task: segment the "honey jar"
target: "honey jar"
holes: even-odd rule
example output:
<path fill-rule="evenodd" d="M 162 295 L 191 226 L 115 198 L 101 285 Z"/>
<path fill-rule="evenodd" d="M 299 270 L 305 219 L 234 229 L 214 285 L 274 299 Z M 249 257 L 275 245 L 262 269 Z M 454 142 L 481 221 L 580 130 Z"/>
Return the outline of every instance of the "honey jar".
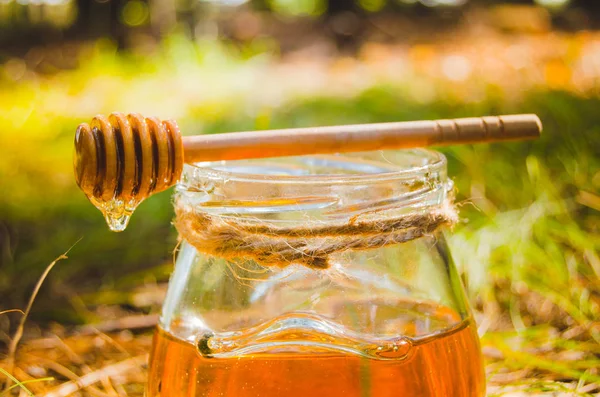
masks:
<path fill-rule="evenodd" d="M 382 397 L 393 396 L 480 397 L 485 395 L 485 378 L 476 327 L 445 238 L 457 221 L 452 182 L 447 175 L 446 160 L 441 153 L 423 149 L 322 155 L 186 164 L 175 194 L 175 224 L 181 236 L 176 261 L 153 344 L 147 397 L 182 397 Z"/>

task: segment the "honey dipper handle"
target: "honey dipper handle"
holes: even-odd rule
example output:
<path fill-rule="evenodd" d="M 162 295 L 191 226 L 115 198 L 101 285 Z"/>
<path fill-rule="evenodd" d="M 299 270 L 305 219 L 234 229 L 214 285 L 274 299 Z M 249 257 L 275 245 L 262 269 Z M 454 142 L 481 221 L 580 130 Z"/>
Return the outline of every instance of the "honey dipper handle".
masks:
<path fill-rule="evenodd" d="M 291 129 L 241 132 L 212 135 L 187 136 L 183 138 L 185 162 L 229 160 L 286 156 L 408 148 L 467 143 L 504 141 L 537 138 L 543 129 L 540 119 L 534 114 L 520 115 L 492 116 L 477 118 L 466 118 L 447 120 L 400 122 Z"/>

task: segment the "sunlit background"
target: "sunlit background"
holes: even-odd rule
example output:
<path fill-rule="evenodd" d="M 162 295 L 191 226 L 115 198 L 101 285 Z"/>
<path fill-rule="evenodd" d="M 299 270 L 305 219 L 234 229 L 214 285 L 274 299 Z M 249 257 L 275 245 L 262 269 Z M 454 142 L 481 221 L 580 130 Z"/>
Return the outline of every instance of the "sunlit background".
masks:
<path fill-rule="evenodd" d="M 550 0 L 511 1 L 465 0 L 0 0 L 0 310 L 24 307 L 40 274 L 52 260 L 75 244 L 68 259 L 57 264 L 44 284 L 26 327 L 25 340 L 78 331 L 87 324 L 103 324 L 116 317 L 156 316 L 163 298 L 177 236 L 172 224 L 171 190 L 146 200 L 134 215 L 127 232 L 109 233 L 102 218 L 75 185 L 72 169 L 72 142 L 76 126 L 97 114 L 121 111 L 176 119 L 186 134 L 322 125 L 443 118 L 510 113 L 538 113 L 546 126 L 540 141 L 445 148 L 463 219 L 450 238 L 453 255 L 462 273 L 482 335 L 491 390 L 520 383 L 537 390 L 598 392 L 600 339 L 600 1 Z M 0 315 L 0 358 L 18 319 L 18 313 Z M 135 349 L 147 349 L 141 332 Z"/>

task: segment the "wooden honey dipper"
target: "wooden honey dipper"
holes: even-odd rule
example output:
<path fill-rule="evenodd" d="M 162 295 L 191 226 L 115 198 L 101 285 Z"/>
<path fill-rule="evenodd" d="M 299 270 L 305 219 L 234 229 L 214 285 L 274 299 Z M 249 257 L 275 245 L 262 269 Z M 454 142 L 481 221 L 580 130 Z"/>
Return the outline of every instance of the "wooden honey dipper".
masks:
<path fill-rule="evenodd" d="M 482 117 L 447 120 L 400 122 L 243 132 L 182 137 L 175 121 L 170 120 L 164 121 L 135 114 L 112 113 L 109 117 L 95 116 L 90 124 L 81 124 L 76 131 L 74 167 L 77 184 L 97 207 L 104 207 L 103 212 L 111 211 L 118 214 L 125 206 L 126 218 L 121 228 L 110 228 L 123 230 L 131 213 L 137 204 L 152 194 L 166 189 L 175 184 L 181 175 L 184 162 L 191 163 L 202 161 L 230 160 L 287 156 L 408 148 L 469 143 L 531 139 L 540 136 L 542 125 L 540 119 L 532 114 Z"/>

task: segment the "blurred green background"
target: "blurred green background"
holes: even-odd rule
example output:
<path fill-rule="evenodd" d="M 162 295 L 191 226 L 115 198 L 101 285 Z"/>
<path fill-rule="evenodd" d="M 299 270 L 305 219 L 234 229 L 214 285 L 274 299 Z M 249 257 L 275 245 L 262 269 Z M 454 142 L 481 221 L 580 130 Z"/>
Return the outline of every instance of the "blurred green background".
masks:
<path fill-rule="evenodd" d="M 462 220 L 449 239 L 453 254 L 463 276 L 479 325 L 490 385 L 528 381 L 528 391 L 579 391 L 583 396 L 600 390 L 600 137 L 600 2 L 580 0 L 491 1 L 481 0 L 0 0 L 0 310 L 24 307 L 39 276 L 52 260 L 78 242 L 45 282 L 31 314 L 25 336 L 34 337 L 61 326 L 97 323 L 129 314 L 140 315 L 158 312 L 172 266 L 171 257 L 177 241 L 169 190 L 142 203 L 125 233 L 109 233 L 101 215 L 76 187 L 72 170 L 72 142 L 76 126 L 99 113 L 134 112 L 177 120 L 185 134 L 291 127 L 460 117 L 515 113 L 538 113 L 544 124 L 544 135 L 537 141 L 442 148 L 449 161 L 449 172 L 456 183 Z M 17 316 L 0 315 L 0 345 L 8 343 Z"/>
<path fill-rule="evenodd" d="M 449 160 L 449 170 L 456 183 L 463 221 L 455 230 L 450 242 L 483 332 L 537 330 L 524 334 L 531 342 L 541 338 L 538 325 L 561 335 L 571 331 L 582 344 L 568 347 L 592 353 L 573 367 L 555 358 L 528 364 L 572 378 L 596 376 L 600 360 L 600 53 L 600 5 L 597 1 L 557 0 L 515 1 L 445 0 L 0 0 L 0 310 L 23 306 L 44 267 L 80 239 L 66 260 L 53 270 L 32 313 L 33 320 L 77 324 L 95 321 L 99 315 L 94 308 L 115 303 L 135 312 L 155 311 L 158 305 L 135 302 L 131 290 L 168 281 L 176 238 L 169 190 L 141 204 L 125 233 L 109 233 L 100 214 L 76 187 L 72 171 L 72 142 L 76 126 L 99 113 L 132 112 L 177 119 L 185 134 L 214 133 L 253 129 L 461 117 L 513 113 L 537 113 L 544 122 L 544 135 L 539 141 L 442 148 Z"/>

